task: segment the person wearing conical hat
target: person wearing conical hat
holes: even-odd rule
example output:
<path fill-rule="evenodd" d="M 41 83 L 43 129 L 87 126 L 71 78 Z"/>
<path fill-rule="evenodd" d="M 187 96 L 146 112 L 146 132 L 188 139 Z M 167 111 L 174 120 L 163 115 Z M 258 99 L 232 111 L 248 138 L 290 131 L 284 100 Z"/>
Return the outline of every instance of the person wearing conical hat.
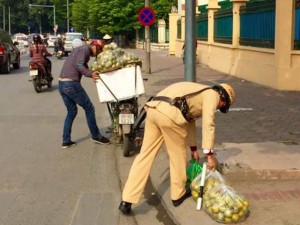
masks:
<path fill-rule="evenodd" d="M 110 35 L 106 34 L 103 36 L 103 39 L 104 45 L 108 45 L 114 48 L 118 47 L 117 46 L 117 45 L 114 41 L 113 43 L 113 39 Z"/>

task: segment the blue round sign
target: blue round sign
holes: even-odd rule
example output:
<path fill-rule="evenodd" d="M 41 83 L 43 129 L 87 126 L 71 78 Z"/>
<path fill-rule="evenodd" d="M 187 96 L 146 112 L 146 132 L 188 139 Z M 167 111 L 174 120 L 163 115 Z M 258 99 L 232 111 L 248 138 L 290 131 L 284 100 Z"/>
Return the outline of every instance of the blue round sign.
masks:
<path fill-rule="evenodd" d="M 155 21 L 155 13 L 153 9 L 149 7 L 145 7 L 143 8 L 139 11 L 139 13 L 138 18 L 140 22 L 143 26 L 151 26 Z"/>
<path fill-rule="evenodd" d="M 70 27 L 70 32 L 75 32 L 75 28 L 74 27 Z"/>

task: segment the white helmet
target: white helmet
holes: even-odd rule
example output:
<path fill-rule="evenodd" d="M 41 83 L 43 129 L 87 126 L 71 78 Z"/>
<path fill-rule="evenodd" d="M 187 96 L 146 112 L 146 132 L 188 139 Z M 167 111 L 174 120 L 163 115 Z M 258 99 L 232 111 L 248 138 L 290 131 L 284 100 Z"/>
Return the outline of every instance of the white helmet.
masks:
<path fill-rule="evenodd" d="M 61 38 L 61 35 L 59 34 L 58 33 L 57 38 Z"/>
<path fill-rule="evenodd" d="M 75 39 L 71 42 L 72 47 L 75 48 L 79 47 L 83 45 L 83 41 L 80 39 L 77 38 Z"/>
<path fill-rule="evenodd" d="M 109 35 L 107 33 L 103 38 L 104 40 L 108 40 L 113 38 Z"/>

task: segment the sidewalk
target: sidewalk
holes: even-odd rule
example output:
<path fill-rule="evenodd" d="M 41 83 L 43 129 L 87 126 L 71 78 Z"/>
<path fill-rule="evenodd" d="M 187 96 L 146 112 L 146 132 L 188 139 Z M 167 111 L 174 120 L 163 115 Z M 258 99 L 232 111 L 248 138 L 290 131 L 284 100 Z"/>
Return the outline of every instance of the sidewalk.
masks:
<path fill-rule="evenodd" d="M 300 165 L 300 92 L 292 91 L 280 91 L 224 74 L 197 64 L 197 82 L 208 84 L 226 82 L 233 86 L 236 92 L 236 101 L 228 114 L 217 113 L 216 120 L 216 131 L 215 145 L 216 157 L 220 165 L 220 169 L 226 178 L 237 180 L 237 184 L 250 181 L 254 184 L 262 185 L 261 189 L 266 191 L 267 187 L 263 187 L 264 181 L 281 182 L 293 180 L 299 185 L 283 191 L 272 190 L 272 194 L 261 202 L 253 202 L 252 209 L 252 215 L 242 224 L 261 225 L 295 224 L 299 222 L 300 214 L 293 207 L 299 208 L 300 191 Z M 168 212 L 176 224 L 189 225 L 199 224 L 208 225 L 220 224 L 211 219 L 204 211 L 196 211 L 196 205 L 193 199 L 189 198 L 178 208 L 173 207 L 170 196 L 168 157 L 164 148 L 162 149 L 155 160 L 151 173 L 151 181 Z M 151 52 L 151 74 L 142 73 L 148 80 L 145 84 L 146 93 L 144 100 L 172 83 L 184 80 L 184 66 L 181 59 L 173 56 L 167 56 L 167 52 Z M 256 210 L 260 207 L 271 207 L 283 203 L 278 210 L 294 212 L 291 216 L 284 214 L 289 218 L 281 220 L 271 219 Z M 144 60 L 145 50 L 129 50 Z M 201 122 L 198 126 L 198 136 L 201 141 Z M 245 196 L 250 198 L 250 202 L 255 197 Z M 197 146 L 201 147 L 200 140 Z M 273 214 L 278 213 L 274 210 Z"/>

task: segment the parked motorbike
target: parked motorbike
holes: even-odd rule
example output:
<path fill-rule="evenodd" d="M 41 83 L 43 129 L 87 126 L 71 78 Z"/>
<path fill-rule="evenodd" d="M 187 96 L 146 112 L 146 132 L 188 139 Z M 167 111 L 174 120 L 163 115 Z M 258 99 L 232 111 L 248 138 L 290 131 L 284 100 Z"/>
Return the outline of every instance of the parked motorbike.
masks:
<path fill-rule="evenodd" d="M 42 63 L 38 62 L 33 62 L 32 60 L 29 64 L 29 70 L 30 68 L 29 74 L 33 83 L 34 89 L 37 92 L 35 93 L 39 93 L 42 91 L 42 87 L 45 86 L 46 86 L 49 88 L 53 87 L 52 86 L 52 81 L 53 79 L 50 73 L 49 75 L 45 67 Z"/>
<path fill-rule="evenodd" d="M 123 145 L 123 155 L 127 158 L 130 154 L 130 143 L 132 143 L 132 125 L 133 125 L 138 114 L 138 99 L 139 98 L 136 97 L 132 98 L 120 101 L 112 102 L 107 103 L 108 109 L 111 117 L 112 123 L 112 132 L 114 135 L 115 141 L 118 143 L 122 143 Z"/>
<path fill-rule="evenodd" d="M 100 82 L 102 82 L 106 89 L 111 93 L 112 99 L 106 102 L 111 120 L 112 124 L 108 132 L 113 134 L 111 141 L 118 144 L 122 144 L 123 150 L 123 156 L 127 157 L 130 156 L 131 151 L 138 151 L 141 146 L 143 133 L 143 129 L 142 124 L 143 120 L 140 120 L 139 110 L 139 106 L 138 97 L 140 95 L 135 95 L 132 97 L 118 99 L 112 91 L 100 76 Z M 135 88 L 137 88 L 137 66 L 139 65 L 134 65 L 135 69 L 134 80 L 130 80 L 135 82 Z M 143 112 L 142 109 L 140 112 Z"/>

